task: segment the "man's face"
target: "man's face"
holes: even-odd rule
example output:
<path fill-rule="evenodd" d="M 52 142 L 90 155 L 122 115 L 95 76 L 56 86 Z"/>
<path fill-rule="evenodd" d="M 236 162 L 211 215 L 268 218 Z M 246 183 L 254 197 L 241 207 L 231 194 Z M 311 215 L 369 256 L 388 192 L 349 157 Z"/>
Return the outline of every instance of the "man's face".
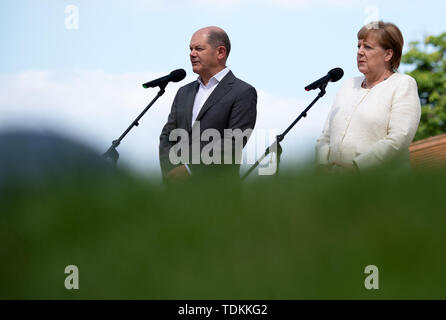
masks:
<path fill-rule="evenodd" d="M 192 65 L 193 72 L 197 73 L 202 77 L 212 76 L 215 69 L 219 67 L 218 54 L 218 49 L 211 46 L 208 42 L 208 37 L 206 32 L 202 31 L 197 31 L 192 37 L 190 43 L 190 58 Z"/>

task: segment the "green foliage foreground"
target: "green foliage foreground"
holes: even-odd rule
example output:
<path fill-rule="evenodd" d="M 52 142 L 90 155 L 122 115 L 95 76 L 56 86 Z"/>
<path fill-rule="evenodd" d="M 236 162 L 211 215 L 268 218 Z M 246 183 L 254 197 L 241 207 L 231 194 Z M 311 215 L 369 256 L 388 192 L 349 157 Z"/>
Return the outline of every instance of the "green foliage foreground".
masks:
<path fill-rule="evenodd" d="M 124 174 L 69 178 L 45 181 L 36 186 L 11 185 L 1 191 L 0 238 L 0 298 L 37 299 L 278 299 L 341 299 L 446 298 L 445 254 L 446 226 L 444 186 L 446 172 L 391 173 L 383 170 L 359 174 L 328 175 L 308 173 L 254 179 L 241 185 L 220 179 L 181 182 L 169 185 L 158 185 Z M 365 290 L 364 285 L 364 267 L 375 264 L 379 269 L 379 290 Z M 79 290 L 65 290 L 66 265 L 76 265 L 79 269 Z"/>

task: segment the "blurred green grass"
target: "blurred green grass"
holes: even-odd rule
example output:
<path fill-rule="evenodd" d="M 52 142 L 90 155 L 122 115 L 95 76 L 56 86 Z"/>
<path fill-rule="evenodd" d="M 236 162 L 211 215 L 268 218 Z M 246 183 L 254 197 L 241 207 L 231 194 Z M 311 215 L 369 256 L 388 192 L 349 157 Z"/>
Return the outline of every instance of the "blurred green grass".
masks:
<path fill-rule="evenodd" d="M 311 171 L 284 172 L 278 177 L 264 177 L 238 184 L 217 177 L 162 185 L 125 173 L 48 180 L 37 187 L 15 186 L 1 191 L 0 238 L 0 299 L 444 299 L 446 255 L 444 247 L 446 243 L 445 191 L 446 171 L 395 172 L 382 169 L 359 174 L 322 174 Z M 380 290 L 365 290 L 364 285 L 366 265 L 375 265 L 379 268 Z M 65 290 L 66 265 L 76 265 L 79 269 L 79 290 Z"/>

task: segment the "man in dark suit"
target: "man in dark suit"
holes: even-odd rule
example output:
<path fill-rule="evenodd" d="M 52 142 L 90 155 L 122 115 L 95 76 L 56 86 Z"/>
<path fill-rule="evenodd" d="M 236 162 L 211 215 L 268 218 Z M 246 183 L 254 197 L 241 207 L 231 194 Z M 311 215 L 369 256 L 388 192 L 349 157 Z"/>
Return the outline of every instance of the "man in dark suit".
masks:
<path fill-rule="evenodd" d="M 241 155 L 241 150 L 236 150 L 238 142 L 243 149 L 255 124 L 256 114 L 257 94 L 255 88 L 239 79 L 225 66 L 230 50 L 230 41 L 225 31 L 217 27 L 207 27 L 194 32 L 190 42 L 190 55 L 193 71 L 199 75 L 198 79 L 184 86 L 179 89 L 173 102 L 170 114 L 160 136 L 160 144 L 159 148 L 161 168 L 164 177 L 183 177 L 223 171 L 235 176 L 239 174 Z M 185 152 L 186 161 L 172 161 L 173 155 L 177 155 L 177 150 L 171 148 L 181 146 L 179 142 L 168 137 L 179 131 L 184 134 L 171 136 L 177 137 L 181 136 L 182 148 L 181 152 Z M 203 154 L 212 149 L 207 155 L 215 161 L 204 160 Z M 244 133 L 231 137 L 230 132 Z M 241 137 L 241 142 L 236 140 Z"/>

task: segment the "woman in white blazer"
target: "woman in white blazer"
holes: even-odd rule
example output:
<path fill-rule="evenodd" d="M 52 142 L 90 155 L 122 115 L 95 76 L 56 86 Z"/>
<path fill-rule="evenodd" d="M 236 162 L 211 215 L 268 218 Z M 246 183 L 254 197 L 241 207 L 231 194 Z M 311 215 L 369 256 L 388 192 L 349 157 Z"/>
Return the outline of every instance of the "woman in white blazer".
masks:
<path fill-rule="evenodd" d="M 397 72 L 401 59 L 404 40 L 400 30 L 393 24 L 380 21 L 371 23 L 361 28 L 358 34 L 358 41 L 357 64 L 359 70 L 364 76 L 351 79 L 344 82 L 335 99 L 321 136 L 317 141 L 316 152 L 317 162 L 333 169 L 352 168 L 362 169 L 377 165 L 390 158 L 401 154 L 408 163 L 409 159 L 408 148 L 416 132 L 420 118 L 421 110 L 416 81 L 412 77 Z"/>

